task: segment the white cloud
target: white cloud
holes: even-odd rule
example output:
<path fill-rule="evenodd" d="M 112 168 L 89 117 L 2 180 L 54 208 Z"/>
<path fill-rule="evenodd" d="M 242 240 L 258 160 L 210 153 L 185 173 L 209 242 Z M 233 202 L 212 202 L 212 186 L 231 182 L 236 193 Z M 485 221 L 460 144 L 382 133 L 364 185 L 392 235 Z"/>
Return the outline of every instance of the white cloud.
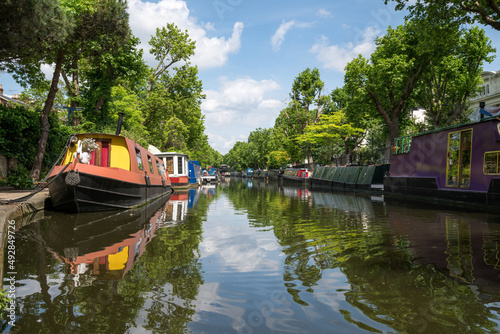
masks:
<path fill-rule="evenodd" d="M 140 48 L 144 49 L 144 56 L 147 62 L 154 66 L 155 62 L 154 57 L 149 54 L 149 41 L 156 32 L 156 28 L 164 27 L 169 23 L 173 23 L 182 30 L 187 30 L 190 38 L 196 42 L 196 54 L 191 59 L 192 63 L 196 65 L 201 69 L 222 66 L 227 60 L 229 55 L 239 51 L 241 44 L 241 36 L 243 29 L 243 23 L 239 22 L 235 23 L 233 29 L 232 36 L 228 38 L 224 37 L 207 37 L 207 31 L 215 31 L 215 26 L 210 22 L 202 24 L 197 22 L 196 18 L 192 17 L 185 1 L 177 0 L 161 0 L 156 3 L 148 2 L 144 2 L 140 0 L 129 0 L 128 4 L 130 19 L 130 24 L 133 34 L 141 40 Z"/>
<path fill-rule="evenodd" d="M 284 19 L 280 26 L 272 37 L 271 40 L 271 44 L 274 51 L 280 50 L 279 49 L 285 38 L 285 36 L 289 29 L 293 27 L 295 25 L 295 21 L 294 20 L 286 22 Z"/>
<path fill-rule="evenodd" d="M 282 88 L 273 80 L 264 80 L 258 81 L 248 77 L 232 80 L 226 77 L 221 77 L 219 80 L 219 86 L 217 90 L 205 90 L 206 98 L 203 102 L 201 107 L 205 117 L 206 132 L 209 138 L 210 145 L 223 154 L 227 153 L 236 141 L 246 141 L 249 132 L 259 128 L 263 128 L 272 127 L 277 116 L 280 110 L 284 108 L 285 104 L 271 95 Z"/>
<path fill-rule="evenodd" d="M 334 45 L 328 45 L 329 41 L 326 36 L 322 36 L 320 41 L 313 46 L 310 50 L 310 52 L 314 53 L 319 61 L 327 68 L 333 69 L 342 72 L 347 64 L 349 62 L 360 54 L 368 58 L 375 49 L 374 38 L 381 32 L 376 27 L 372 26 L 366 28 L 364 31 L 360 32 L 360 38 L 356 38 L 357 42 L 353 43 L 353 42 L 348 43 L 344 46 Z"/>
<path fill-rule="evenodd" d="M 321 18 L 325 18 L 332 17 L 332 13 L 324 9 L 321 9 L 317 11 L 317 16 Z"/>

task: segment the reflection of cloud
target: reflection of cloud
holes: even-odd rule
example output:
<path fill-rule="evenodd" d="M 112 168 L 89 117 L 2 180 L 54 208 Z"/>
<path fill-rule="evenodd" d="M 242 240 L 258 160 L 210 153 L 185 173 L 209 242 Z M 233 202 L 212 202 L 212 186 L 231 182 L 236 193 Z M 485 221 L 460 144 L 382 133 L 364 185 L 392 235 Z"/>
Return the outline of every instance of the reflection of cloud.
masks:
<path fill-rule="evenodd" d="M 327 68 L 333 69 L 338 71 L 343 72 L 346 65 L 360 54 L 368 58 L 375 49 L 374 39 L 381 31 L 373 27 L 368 27 L 361 33 L 362 39 L 357 43 L 349 43 L 343 47 L 336 45 L 328 45 L 329 42 L 327 36 L 322 36 L 321 40 L 310 49 L 310 52 L 316 54 L 316 58 Z"/>
<path fill-rule="evenodd" d="M 167 23 L 173 23 L 183 31 L 187 30 L 190 38 L 196 42 L 196 53 L 191 59 L 194 65 L 198 65 L 201 69 L 221 66 L 228 60 L 228 55 L 239 51 L 241 43 L 241 36 L 243 29 L 243 23 L 239 22 L 234 24 L 231 38 L 219 37 L 208 38 L 207 31 L 215 32 L 215 26 L 211 23 L 198 23 L 196 19 L 191 16 L 185 1 L 177 0 L 161 0 L 156 3 L 150 2 L 144 2 L 140 0 L 128 0 L 128 10 L 130 17 L 130 24 L 133 34 L 138 37 L 141 41 L 140 47 L 145 50 L 144 55 L 147 62 L 155 63 L 154 57 L 149 54 L 149 41 L 156 32 L 156 28 L 165 27 Z"/>
<path fill-rule="evenodd" d="M 207 218 L 206 228 L 204 232 L 203 242 L 199 246 L 202 258 L 215 257 L 212 261 L 216 259 L 219 266 L 218 272 L 244 272 L 267 271 L 276 271 L 279 266 L 279 261 L 274 259 L 268 258 L 268 253 L 278 249 L 278 247 L 273 232 L 260 232 L 256 237 L 256 229 L 248 226 L 248 219 L 246 215 L 228 217 L 215 214 L 217 215 Z M 229 201 L 223 201 L 219 200 L 214 205 L 219 205 L 230 206 Z M 231 209 L 215 209 L 210 212 L 226 212 Z M 231 229 L 226 228 L 229 225 Z"/>

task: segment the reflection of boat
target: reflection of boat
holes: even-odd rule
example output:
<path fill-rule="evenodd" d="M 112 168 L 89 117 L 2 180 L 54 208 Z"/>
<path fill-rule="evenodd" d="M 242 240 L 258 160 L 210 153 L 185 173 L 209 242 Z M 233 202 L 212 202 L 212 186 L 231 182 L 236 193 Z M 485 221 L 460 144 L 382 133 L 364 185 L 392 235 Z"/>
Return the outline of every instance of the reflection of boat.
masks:
<path fill-rule="evenodd" d="M 480 204 L 498 208 L 500 201 L 500 124 L 499 118 L 491 117 L 478 122 L 457 125 L 401 138 L 397 138 L 391 161 L 390 175 L 385 178 L 384 185 L 384 191 L 395 194 L 400 194 L 435 200 L 446 200 L 465 205 Z"/>
<path fill-rule="evenodd" d="M 173 188 L 176 189 L 186 188 L 190 186 L 189 177 L 188 161 L 189 159 L 187 154 L 172 152 L 163 152 L 159 153 L 154 154 L 163 161 L 165 167 L 168 172 L 170 180 Z"/>
<path fill-rule="evenodd" d="M 217 186 L 218 185 L 212 184 L 206 184 L 201 186 L 201 190 L 200 191 L 202 195 L 204 195 L 209 198 L 214 197 L 216 192 Z"/>
<path fill-rule="evenodd" d="M 408 207 L 391 206 L 390 210 L 387 210 L 393 236 L 393 242 L 395 246 L 411 250 L 412 257 L 414 264 L 425 265 L 431 264 L 440 271 L 469 287 L 479 298 L 492 302 L 500 302 L 500 238 L 500 227 L 497 216 L 485 214 L 482 218 L 478 213 L 470 214 L 465 212 L 461 213 L 414 209 L 409 211 Z"/>
<path fill-rule="evenodd" d="M 148 202 L 158 197 L 172 192 L 171 184 L 162 162 L 151 153 L 133 141 L 123 136 L 93 133 L 94 134 L 78 134 L 71 137 L 69 146 L 60 166 L 55 166 L 47 180 L 49 187 L 52 205 L 55 210 L 75 212 L 81 212 L 111 210 L 131 208 Z"/>
<path fill-rule="evenodd" d="M 50 222 L 47 226 L 48 230 L 44 236 L 44 244 L 50 249 L 54 256 L 68 265 L 70 273 L 77 274 L 88 274 L 100 279 L 121 279 L 143 253 L 146 245 L 155 236 L 155 232 L 162 224 L 165 214 L 165 200 L 161 199 L 137 209 L 100 213 L 81 213 L 73 219 L 68 219 L 67 215 L 53 213 L 50 217 Z"/>
<path fill-rule="evenodd" d="M 178 224 L 185 221 L 188 209 L 188 205 L 190 193 L 191 190 L 197 190 L 195 189 L 191 189 L 189 190 L 181 190 L 174 192 L 167 203 L 163 220 L 163 227 L 167 224 L 171 225 L 174 224 Z"/>
<path fill-rule="evenodd" d="M 188 207 L 188 208 L 192 208 L 198 204 L 198 202 L 200 195 L 201 191 L 199 187 L 192 189 L 189 190 Z"/>

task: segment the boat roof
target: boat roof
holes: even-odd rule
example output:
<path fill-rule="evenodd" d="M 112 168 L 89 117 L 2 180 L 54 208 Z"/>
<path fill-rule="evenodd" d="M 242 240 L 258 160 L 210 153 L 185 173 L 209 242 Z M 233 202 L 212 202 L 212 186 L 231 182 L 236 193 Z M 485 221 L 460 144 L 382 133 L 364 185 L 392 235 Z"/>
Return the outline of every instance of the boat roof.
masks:
<path fill-rule="evenodd" d="M 161 152 L 159 153 L 155 153 L 155 155 L 160 157 L 175 156 L 184 156 L 188 157 L 188 154 L 175 152 Z"/>

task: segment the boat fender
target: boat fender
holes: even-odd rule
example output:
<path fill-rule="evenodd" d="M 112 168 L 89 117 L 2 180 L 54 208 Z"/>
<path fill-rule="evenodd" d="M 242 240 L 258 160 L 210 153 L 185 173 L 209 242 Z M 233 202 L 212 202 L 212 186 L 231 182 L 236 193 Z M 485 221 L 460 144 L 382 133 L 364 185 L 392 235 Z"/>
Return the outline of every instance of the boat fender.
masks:
<path fill-rule="evenodd" d="M 145 174 L 145 179 L 147 187 L 150 187 L 151 186 L 150 179 L 148 175 L 149 174 Z"/>
<path fill-rule="evenodd" d="M 76 186 L 80 183 L 80 179 L 78 171 L 69 171 L 65 178 L 65 183 L 68 185 L 72 186 Z"/>
<path fill-rule="evenodd" d="M 165 189 L 166 185 L 166 184 L 164 179 L 162 178 L 161 177 L 162 181 L 162 184 Z"/>

